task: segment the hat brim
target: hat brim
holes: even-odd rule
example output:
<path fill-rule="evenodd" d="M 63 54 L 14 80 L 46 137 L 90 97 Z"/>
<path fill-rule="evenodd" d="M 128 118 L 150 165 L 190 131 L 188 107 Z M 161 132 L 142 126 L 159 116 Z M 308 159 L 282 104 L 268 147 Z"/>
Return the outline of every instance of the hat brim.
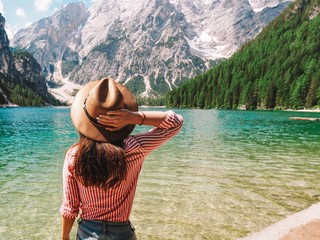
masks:
<path fill-rule="evenodd" d="M 92 88 L 98 84 L 101 80 L 97 80 L 89 83 L 80 89 L 76 95 L 74 100 L 72 104 L 70 113 L 72 121 L 75 127 L 80 133 L 89 138 L 96 141 L 101 142 L 116 142 L 126 138 L 134 129 L 135 125 L 128 125 L 121 129 L 117 131 L 108 131 L 103 127 L 98 126 L 92 123 L 86 114 L 83 108 L 84 102 Z M 131 111 L 138 111 L 138 106 L 136 102 L 135 98 L 129 90 L 124 86 L 118 83 L 115 83 L 123 96 L 124 100 L 124 109 L 127 109 Z"/>

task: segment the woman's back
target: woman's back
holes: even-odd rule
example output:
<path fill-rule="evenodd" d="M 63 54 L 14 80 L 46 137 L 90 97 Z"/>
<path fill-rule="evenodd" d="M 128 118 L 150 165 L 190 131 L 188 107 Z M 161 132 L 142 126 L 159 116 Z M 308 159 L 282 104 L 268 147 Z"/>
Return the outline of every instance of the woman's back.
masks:
<path fill-rule="evenodd" d="M 164 112 L 157 111 L 146 112 L 136 111 L 133 105 L 133 111 L 129 109 L 122 109 L 103 112 L 94 117 L 90 115 L 90 105 L 86 106 L 89 97 L 95 92 L 98 94 L 118 88 L 109 78 L 95 84 L 88 84 L 88 88 L 94 88 L 90 91 L 84 90 L 79 96 L 83 99 L 76 98 L 76 106 L 72 107 L 72 120 L 81 134 L 80 140 L 66 152 L 63 170 L 63 186 L 64 190 L 63 201 L 61 208 L 62 220 L 62 233 L 63 239 L 69 239 L 69 234 L 75 218 L 81 211 L 77 239 L 99 239 L 99 235 L 113 237 L 108 239 L 130 239 L 128 238 L 116 238 L 115 235 L 128 234 L 135 240 L 134 229 L 129 221 L 130 214 L 140 172 L 146 156 L 177 134 L 183 125 L 183 118 L 172 111 Z M 133 128 L 126 128 L 135 124 L 154 126 L 152 130 L 134 135 L 128 135 Z M 83 112 L 81 102 L 84 102 L 85 115 Z M 117 180 L 110 184 L 110 180 Z M 110 96 L 119 96 L 114 93 Z M 76 116 L 81 113 L 80 119 Z M 111 229 L 115 230 L 113 236 Z M 128 97 L 128 92 L 123 94 Z M 97 87 L 98 91 L 92 91 Z M 119 88 L 124 92 L 123 87 Z M 120 138 L 128 134 L 125 138 Z M 124 144 L 114 144 L 120 142 Z"/>

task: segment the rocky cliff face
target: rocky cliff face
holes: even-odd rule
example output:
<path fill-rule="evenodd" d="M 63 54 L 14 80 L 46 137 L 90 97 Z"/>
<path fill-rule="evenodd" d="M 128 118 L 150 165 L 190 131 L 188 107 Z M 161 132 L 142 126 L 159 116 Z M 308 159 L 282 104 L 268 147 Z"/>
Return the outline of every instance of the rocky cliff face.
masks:
<path fill-rule="evenodd" d="M 12 54 L 14 55 L 13 61 L 14 65 L 17 72 L 16 74 L 18 77 L 20 85 L 33 89 L 37 92 L 42 93 L 41 95 L 48 92 L 48 90 L 45 79 L 43 76 L 41 67 L 34 57 L 29 53 L 25 52 L 20 52 Z"/>
<path fill-rule="evenodd" d="M 134 93 L 144 96 L 163 94 L 177 85 L 185 78 L 191 77 L 207 68 L 204 60 L 196 56 L 192 56 L 190 47 L 187 39 L 185 35 L 193 32 L 192 27 L 186 21 L 183 15 L 170 3 L 166 0 L 153 0 L 144 2 L 145 6 L 132 6 L 116 1 L 108 3 L 111 5 L 103 5 L 97 1 L 94 5 L 87 23 L 82 30 L 83 48 L 80 48 L 80 56 L 84 57 L 83 61 L 70 75 L 71 80 L 83 84 L 91 80 L 105 75 L 109 76 L 113 76 L 121 82 L 125 83 Z M 103 16 L 114 16 L 103 22 Z M 90 39 L 95 43 L 90 47 Z M 96 31 L 89 31 L 95 27 Z M 102 22 L 97 26 L 97 22 Z"/>
<path fill-rule="evenodd" d="M 0 14 L 0 72 L 3 73 L 7 74 L 12 68 L 13 67 L 12 62 L 12 55 L 9 46 L 9 41 L 8 37 L 4 28 L 5 24 L 5 18 Z"/>
<path fill-rule="evenodd" d="M 5 19 L 0 12 L 0 74 L 1 78 L 9 73 L 12 68 L 12 55 L 9 46 L 9 41 L 8 37 L 4 28 L 5 26 Z M 0 104 L 12 104 L 9 100 L 7 95 L 3 89 L 2 85 L 0 85 Z"/>
<path fill-rule="evenodd" d="M 57 81 L 64 79 L 77 83 L 83 84 L 103 76 L 111 76 L 128 86 L 136 95 L 147 96 L 156 96 L 161 95 L 193 76 L 207 70 L 217 60 L 230 57 L 243 43 L 251 39 L 269 22 L 281 12 L 290 1 L 272 0 L 262 2 L 258 0 L 219 0 L 211 1 L 189 0 L 143 0 L 139 1 L 123 0 L 111 0 L 106 3 L 104 0 L 96 0 L 88 11 L 82 3 L 69 4 L 55 13 L 52 17 L 44 19 L 17 33 L 14 38 L 14 45 L 19 48 L 25 48 L 34 55 L 44 70 L 48 72 L 49 77 Z"/>
<path fill-rule="evenodd" d="M 88 16 L 88 11 L 83 3 L 72 3 L 59 10 L 51 17 L 42 19 L 24 30 L 18 32 L 13 40 L 13 46 L 20 48 L 27 49 L 37 60 L 43 69 L 43 71 L 47 73 L 56 80 L 61 80 L 64 74 L 69 73 L 69 69 L 72 69 L 74 63 L 79 64 L 79 55 L 77 51 L 81 45 L 81 30 Z"/>
<path fill-rule="evenodd" d="M 4 17 L 0 13 L 0 81 L 0 104 L 11 105 L 15 103 L 10 101 L 10 95 L 12 91 L 9 86 L 20 86 L 21 88 L 28 89 L 41 96 L 46 103 L 50 104 L 54 101 L 52 96 L 48 92 L 45 79 L 42 74 L 42 69 L 35 59 L 30 53 L 21 51 L 12 53 L 12 52 L 9 46 L 9 41 L 5 30 L 4 29 L 5 21 Z"/>

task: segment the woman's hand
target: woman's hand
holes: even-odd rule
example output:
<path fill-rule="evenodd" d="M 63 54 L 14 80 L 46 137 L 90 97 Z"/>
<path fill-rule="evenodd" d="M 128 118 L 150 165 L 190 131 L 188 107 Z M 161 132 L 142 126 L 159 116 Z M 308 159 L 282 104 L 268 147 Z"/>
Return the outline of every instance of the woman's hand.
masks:
<path fill-rule="evenodd" d="M 112 131 L 116 131 L 121 129 L 127 125 L 132 124 L 140 124 L 142 120 L 143 116 L 140 112 L 133 112 L 126 109 L 120 109 L 122 110 L 118 110 L 110 111 L 105 114 L 100 114 L 98 118 L 97 119 L 99 123 L 106 126 L 105 130 Z"/>

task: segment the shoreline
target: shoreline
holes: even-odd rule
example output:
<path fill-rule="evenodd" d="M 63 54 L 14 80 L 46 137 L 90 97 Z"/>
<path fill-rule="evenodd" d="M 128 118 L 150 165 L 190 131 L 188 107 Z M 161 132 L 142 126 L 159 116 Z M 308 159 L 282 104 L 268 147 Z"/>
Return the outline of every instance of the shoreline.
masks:
<path fill-rule="evenodd" d="M 273 110 L 276 111 L 295 112 L 305 112 L 316 113 L 320 113 L 320 108 L 315 108 L 317 109 L 301 109 L 297 110 L 291 109 L 277 110 Z M 7 108 L 24 107 L 38 107 L 36 106 L 21 106 L 14 104 L 0 104 L 0 108 Z M 166 106 L 153 106 L 145 105 L 141 105 L 138 107 L 147 108 L 166 108 Z M 48 106 L 51 107 L 70 107 L 69 103 L 68 105 L 54 106 Z M 47 106 L 37 106 L 40 107 L 49 107 Z M 256 111 L 265 111 L 263 110 L 253 110 Z M 215 110 L 219 110 L 221 109 L 217 109 Z"/>
<path fill-rule="evenodd" d="M 282 111 L 286 111 L 301 112 L 320 112 L 320 109 L 318 108 L 314 109 L 300 109 L 298 110 L 288 109 Z"/>
<path fill-rule="evenodd" d="M 291 215 L 286 218 L 279 221 L 247 237 L 236 239 L 237 240 L 315 240 L 320 239 L 320 214 L 319 216 L 320 208 L 320 202 L 313 205 L 308 208 L 296 213 Z"/>
<path fill-rule="evenodd" d="M 19 105 L 13 104 L 3 104 L 1 105 L 0 103 L 0 108 L 10 108 L 21 107 Z"/>

